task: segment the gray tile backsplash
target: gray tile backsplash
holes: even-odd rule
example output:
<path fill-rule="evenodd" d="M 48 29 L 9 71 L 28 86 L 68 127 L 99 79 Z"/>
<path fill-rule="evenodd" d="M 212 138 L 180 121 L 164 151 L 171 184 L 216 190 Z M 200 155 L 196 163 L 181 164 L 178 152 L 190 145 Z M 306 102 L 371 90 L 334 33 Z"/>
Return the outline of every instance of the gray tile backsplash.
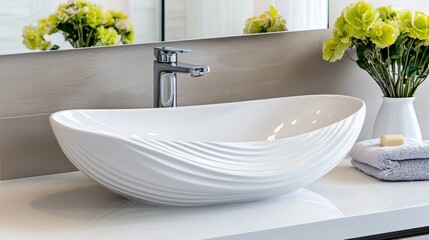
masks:
<path fill-rule="evenodd" d="M 0 119 L 0 179 L 3 180 L 65 172 L 76 170 L 63 153 L 56 141 L 48 121 L 49 115 L 41 115 L 13 118 Z"/>
<path fill-rule="evenodd" d="M 5 103 L 0 110 L 0 118 L 46 113 L 51 113 L 62 109 L 79 108 L 120 108 L 149 106 L 149 89 L 150 84 L 143 81 L 145 72 L 151 76 L 151 66 L 142 61 L 146 51 L 135 46 L 122 49 L 118 48 L 106 49 L 92 49 L 88 51 L 68 51 L 5 56 L 0 57 L 0 62 L 6 62 L 6 64 L 0 64 L 0 70 L 2 74 L 0 81 L 2 88 L 0 96 L 0 102 Z M 136 54 L 131 52 L 136 52 L 135 48 L 139 49 Z"/>

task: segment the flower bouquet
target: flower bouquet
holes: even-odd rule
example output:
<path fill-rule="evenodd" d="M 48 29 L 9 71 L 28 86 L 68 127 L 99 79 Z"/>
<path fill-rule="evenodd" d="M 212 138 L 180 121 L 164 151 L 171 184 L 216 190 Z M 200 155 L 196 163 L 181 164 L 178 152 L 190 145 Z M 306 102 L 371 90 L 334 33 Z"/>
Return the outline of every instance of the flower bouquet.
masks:
<path fill-rule="evenodd" d="M 273 6 L 270 6 L 268 10 L 259 16 L 254 16 L 246 20 L 244 30 L 243 28 L 243 33 L 246 34 L 264 33 L 271 32 L 287 31 L 286 24 L 286 20 L 279 14 L 277 9 Z"/>
<path fill-rule="evenodd" d="M 133 25 L 126 15 L 118 11 L 104 11 L 100 5 L 93 4 L 86 0 L 69 0 L 67 3 L 59 5 L 56 12 L 45 18 L 39 19 L 36 27 L 31 25 L 23 27 L 23 44 L 29 49 L 34 50 L 38 49 L 43 50 L 56 50 L 60 47 L 45 39 L 46 35 L 51 35 L 55 33 L 59 33 L 63 35 L 65 40 L 69 42 L 74 48 L 78 48 L 96 46 L 103 46 L 134 43 L 134 29 Z"/>
<path fill-rule="evenodd" d="M 342 58 L 348 48 L 355 48 L 357 59 L 353 59 L 361 69 L 365 70 L 377 83 L 384 95 L 384 100 L 376 119 L 373 132 L 374 139 L 384 134 L 400 134 L 420 140 L 422 139 L 420 130 L 413 105 L 414 95 L 418 87 L 425 81 L 429 73 L 429 16 L 422 12 L 409 10 L 395 9 L 389 6 L 380 7 L 376 9 L 365 1 L 361 1 L 345 8 L 340 17 L 336 20 L 333 32 L 333 38 L 326 40 L 323 45 L 323 58 L 328 61 L 334 62 Z"/>
<path fill-rule="evenodd" d="M 429 73 L 429 16 L 421 12 L 414 12 L 410 10 L 393 9 L 391 6 L 384 6 L 376 9 L 371 5 L 363 1 L 361 1 L 345 8 L 341 16 L 337 19 L 333 32 L 333 38 L 324 42 L 323 49 L 323 58 L 328 61 L 333 62 L 341 59 L 348 48 L 356 47 L 357 58 L 355 61 L 359 67 L 368 72 L 379 86 L 385 97 L 396 98 L 403 98 L 412 97 L 418 87 L 427 77 Z"/>

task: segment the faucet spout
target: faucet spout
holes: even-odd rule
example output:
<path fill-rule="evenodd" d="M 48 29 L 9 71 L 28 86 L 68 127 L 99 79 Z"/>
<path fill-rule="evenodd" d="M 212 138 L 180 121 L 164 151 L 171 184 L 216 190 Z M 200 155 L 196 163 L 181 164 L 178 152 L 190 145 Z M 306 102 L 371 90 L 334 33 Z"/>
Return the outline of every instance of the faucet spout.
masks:
<path fill-rule="evenodd" d="M 180 73 L 191 74 L 191 76 L 194 74 L 198 73 L 202 73 L 202 74 L 210 72 L 210 68 L 207 66 L 197 65 L 185 63 L 159 63 L 155 61 L 154 63 L 157 67 L 157 70 L 163 72 L 171 72 Z"/>
<path fill-rule="evenodd" d="M 202 72 L 194 72 L 189 75 L 192 77 L 199 77 L 204 76 L 204 73 Z"/>

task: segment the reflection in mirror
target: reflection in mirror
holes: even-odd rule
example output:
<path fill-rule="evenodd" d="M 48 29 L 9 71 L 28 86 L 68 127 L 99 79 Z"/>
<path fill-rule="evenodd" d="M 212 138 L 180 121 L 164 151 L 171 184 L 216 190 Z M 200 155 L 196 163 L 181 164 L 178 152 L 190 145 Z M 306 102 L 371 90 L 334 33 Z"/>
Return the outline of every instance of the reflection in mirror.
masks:
<path fill-rule="evenodd" d="M 165 40 L 197 39 L 219 37 L 242 35 L 244 31 L 246 20 L 253 16 L 258 16 L 269 11 L 270 6 L 274 6 L 280 16 L 286 20 L 286 25 L 287 31 L 297 31 L 319 29 L 326 29 L 328 26 L 328 0 L 224 0 L 165 0 Z M 275 27 L 274 31 L 283 31 Z"/>
<path fill-rule="evenodd" d="M 152 43 L 164 40 L 184 40 L 242 35 L 247 20 L 255 16 L 259 17 L 273 5 L 281 18 L 285 20 L 285 25 L 288 31 L 319 29 L 326 29 L 328 24 L 328 0 L 189 0 L 88 0 L 92 3 L 101 5 L 104 11 L 111 10 L 122 11 L 134 25 L 135 32 L 134 43 Z M 60 4 L 78 0 L 13 0 L 13 1 L 0 1 L 0 54 L 9 54 L 29 52 L 34 52 L 25 47 L 22 36 L 24 27 L 30 25 L 36 26 L 39 19 L 47 17 L 56 11 Z M 46 37 L 46 40 L 56 45 L 61 49 L 69 49 L 73 48 L 71 44 L 65 40 L 63 35 L 56 33 Z M 249 33 L 265 31 L 252 29 Z M 284 29 L 276 27 L 276 32 Z"/>
<path fill-rule="evenodd" d="M 24 26 L 32 25 L 36 26 L 39 19 L 48 17 L 55 12 L 60 4 L 68 3 L 73 1 L 61 0 L 15 0 L 11 1 L 0 1 L 0 54 L 8 54 L 28 52 L 34 52 L 25 47 L 22 36 Z M 103 10 L 111 10 L 120 11 L 127 15 L 134 25 L 135 30 L 134 43 L 147 43 L 159 41 L 161 34 L 161 9 L 159 0 L 146 0 L 142 1 L 138 0 L 89 0 L 89 2 L 102 6 Z M 71 44 L 65 41 L 63 35 L 56 33 L 46 37 L 46 40 L 58 45 L 60 49 L 69 49 L 73 48 Z"/>

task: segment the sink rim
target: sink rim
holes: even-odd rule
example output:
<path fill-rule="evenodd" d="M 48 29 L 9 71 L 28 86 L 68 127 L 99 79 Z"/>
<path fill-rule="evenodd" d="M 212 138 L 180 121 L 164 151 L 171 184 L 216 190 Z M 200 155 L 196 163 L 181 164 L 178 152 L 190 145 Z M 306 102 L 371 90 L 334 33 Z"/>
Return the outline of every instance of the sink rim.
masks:
<path fill-rule="evenodd" d="M 247 145 L 267 143 L 275 144 L 286 140 L 292 138 L 311 133 L 336 124 L 349 118 L 354 116 L 357 112 L 366 110 L 366 105 L 364 101 L 358 98 L 346 95 L 328 94 L 314 94 L 312 95 L 302 95 L 281 97 L 262 99 L 249 100 L 233 102 L 219 103 L 186 106 L 182 106 L 173 108 L 137 108 L 115 109 L 76 109 L 62 110 L 51 114 L 49 120 L 51 124 L 57 124 L 75 131 L 79 131 L 100 136 L 107 137 L 118 138 L 132 143 L 135 138 L 124 136 L 120 134 L 115 134 L 111 132 L 105 132 L 101 133 L 92 130 L 84 129 L 62 122 L 58 118 L 62 116 L 66 113 L 81 112 L 79 113 L 92 112 L 116 112 L 143 111 L 147 113 L 154 111 L 179 111 L 183 109 L 215 108 L 221 106 L 227 106 L 242 105 L 250 103 L 254 103 L 272 101 L 277 101 L 281 99 L 296 98 L 332 97 L 348 99 L 361 104 L 355 108 L 357 109 L 346 116 L 336 121 L 334 121 L 322 127 L 290 136 L 271 140 L 247 141 L 223 141 L 191 140 L 169 139 L 144 139 L 144 141 L 150 141 L 169 142 L 173 143 L 177 142 L 190 143 L 204 143 L 228 145 L 240 145 L 245 144 Z"/>

